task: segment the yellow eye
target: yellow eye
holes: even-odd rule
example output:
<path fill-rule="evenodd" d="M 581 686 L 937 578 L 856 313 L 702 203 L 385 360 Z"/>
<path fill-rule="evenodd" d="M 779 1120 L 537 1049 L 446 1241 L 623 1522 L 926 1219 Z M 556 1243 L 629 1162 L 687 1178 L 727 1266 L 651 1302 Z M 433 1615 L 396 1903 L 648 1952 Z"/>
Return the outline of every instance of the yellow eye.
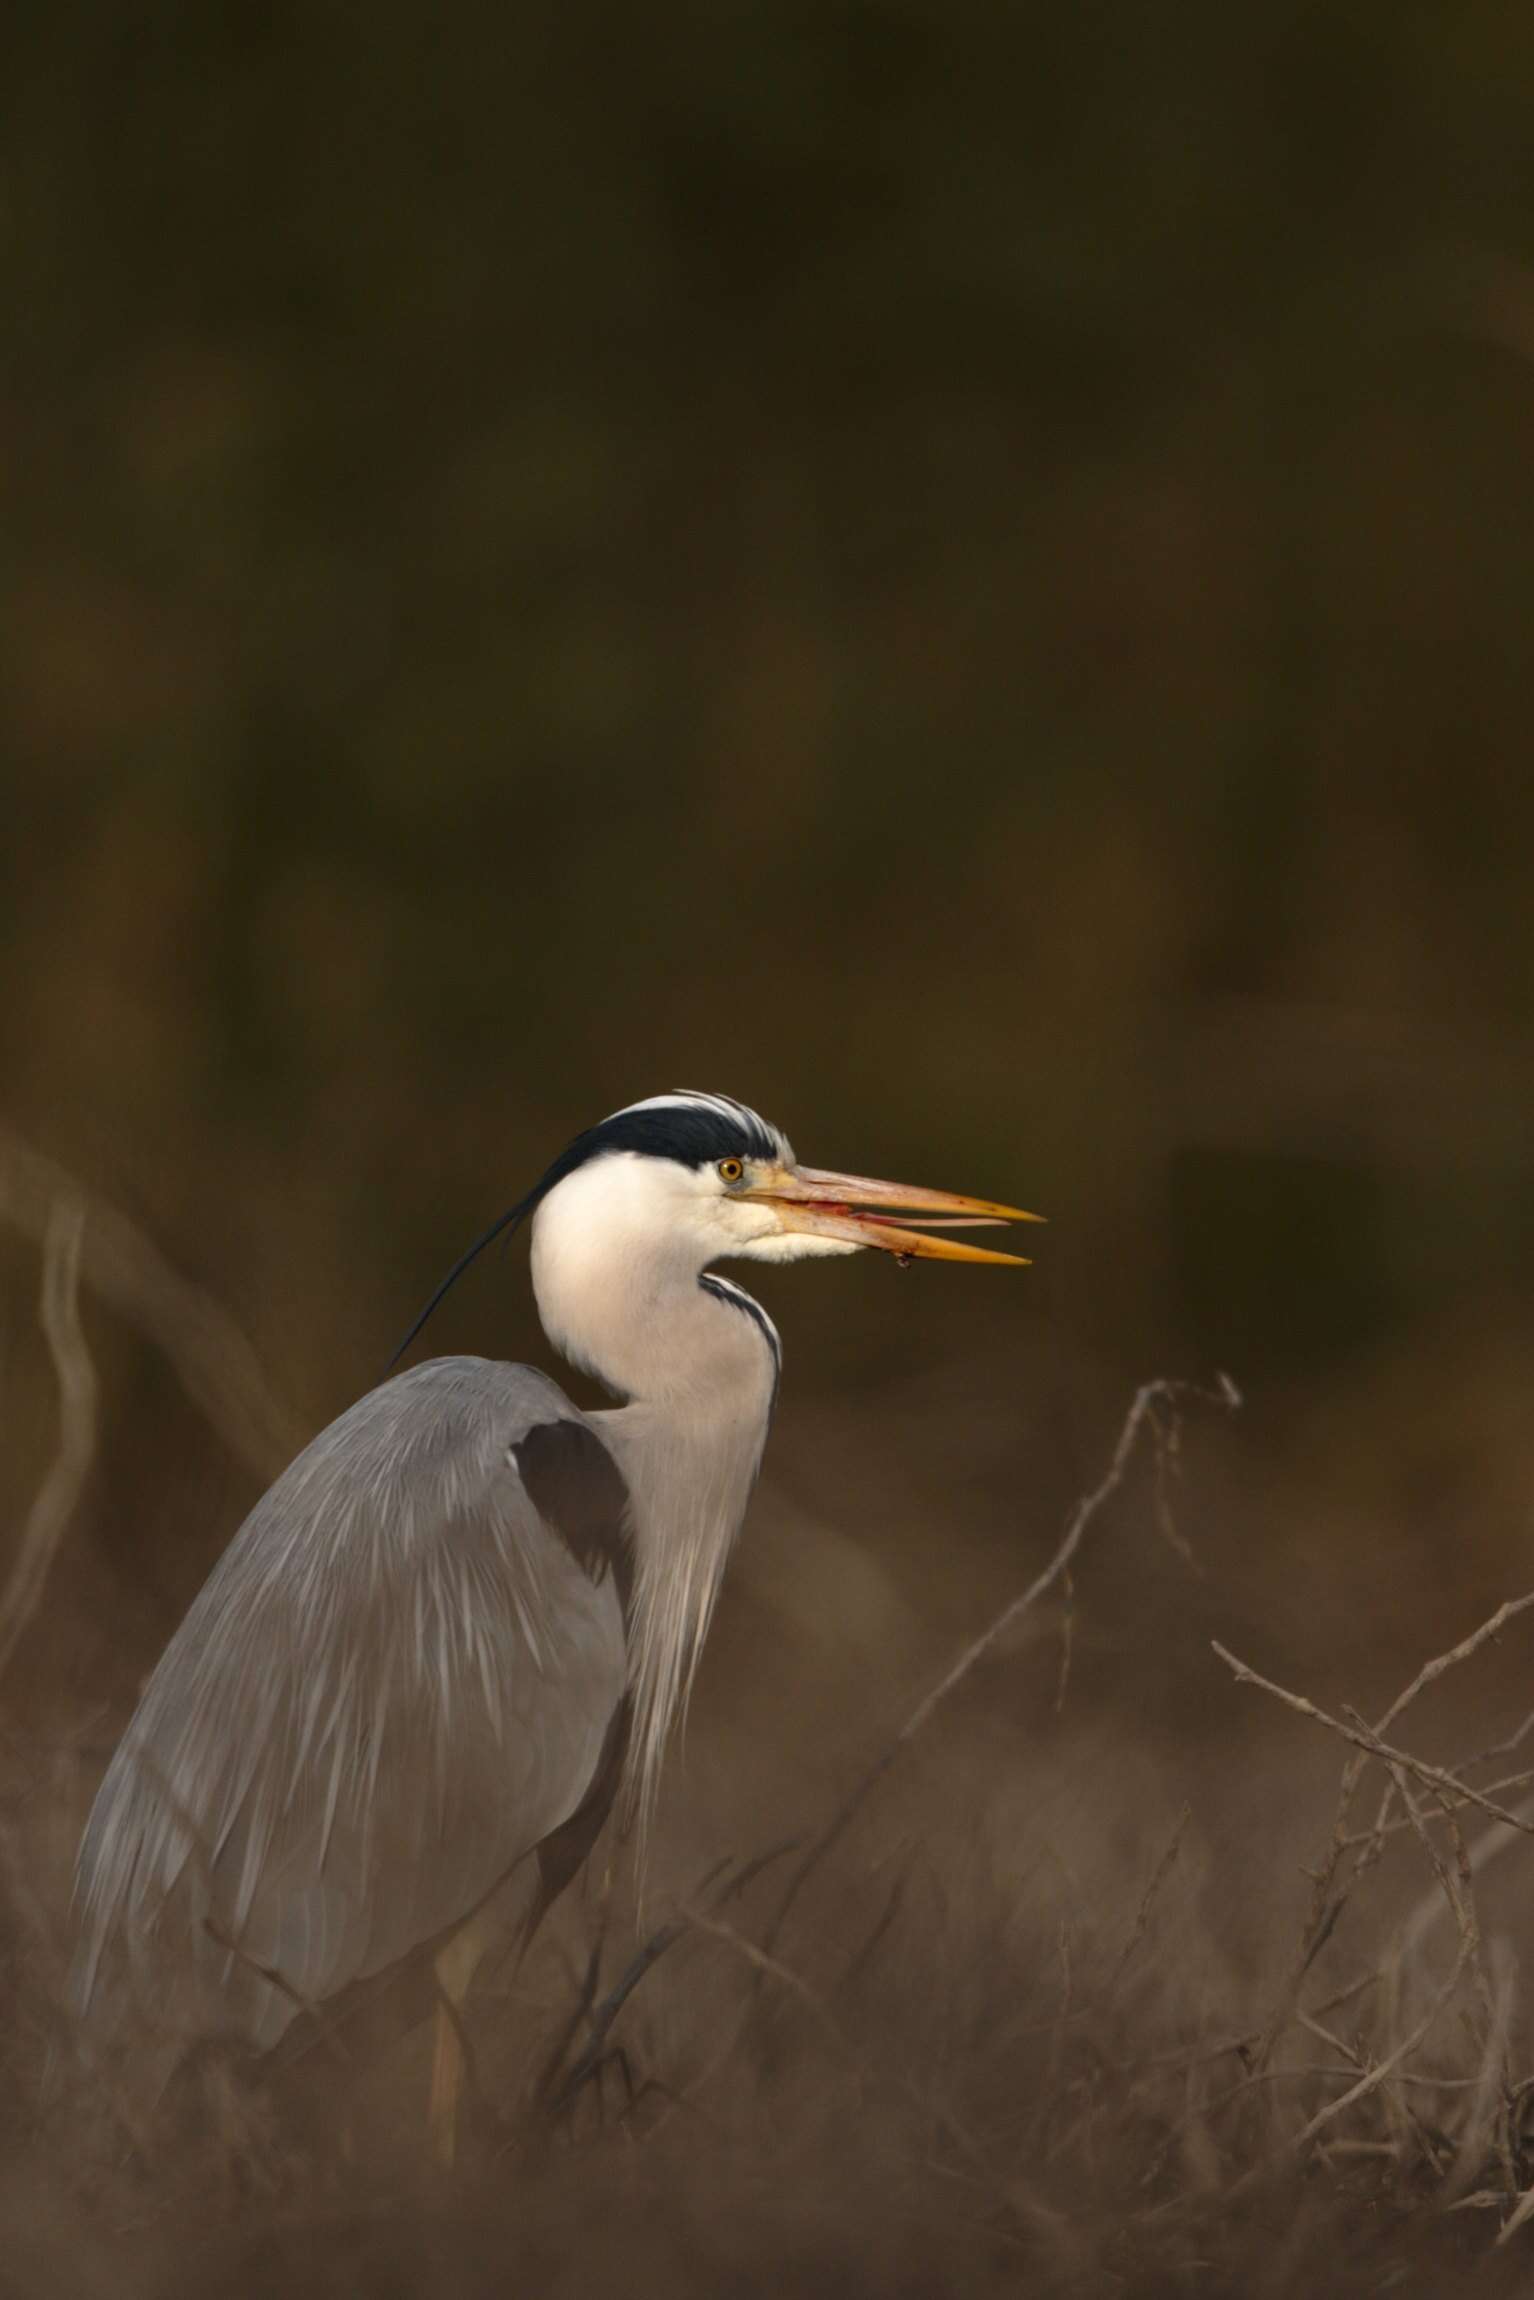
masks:
<path fill-rule="evenodd" d="M 718 1162 L 717 1171 L 721 1179 L 728 1184 L 738 1183 L 742 1178 L 744 1170 L 742 1161 L 733 1157 L 727 1157 Z"/>

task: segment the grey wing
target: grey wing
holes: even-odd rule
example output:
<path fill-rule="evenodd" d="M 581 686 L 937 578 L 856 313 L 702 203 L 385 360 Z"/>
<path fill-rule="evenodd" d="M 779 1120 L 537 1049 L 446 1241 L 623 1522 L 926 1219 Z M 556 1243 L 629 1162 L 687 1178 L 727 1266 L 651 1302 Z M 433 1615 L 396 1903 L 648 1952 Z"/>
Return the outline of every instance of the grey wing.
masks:
<path fill-rule="evenodd" d="M 99 1791 L 80 1852 L 75 2000 L 82 2011 L 176 1995 L 178 2016 L 272 2045 L 298 2009 L 390 1964 L 470 1914 L 510 1869 L 579 1808 L 596 1775 L 625 1689 L 626 1491 L 603 1442 L 553 1384 L 530 1369 L 452 1358 L 423 1365 L 370 1393 L 309 1445 L 254 1508 L 168 1646 Z"/>

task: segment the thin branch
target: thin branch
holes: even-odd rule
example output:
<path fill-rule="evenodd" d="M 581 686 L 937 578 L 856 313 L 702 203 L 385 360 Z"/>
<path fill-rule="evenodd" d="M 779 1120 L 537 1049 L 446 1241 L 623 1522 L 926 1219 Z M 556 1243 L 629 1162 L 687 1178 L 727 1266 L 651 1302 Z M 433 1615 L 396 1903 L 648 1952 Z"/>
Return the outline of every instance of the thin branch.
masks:
<path fill-rule="evenodd" d="M 1106 1996 L 1112 1998 L 1136 1947 L 1145 1933 L 1153 1906 L 1164 1882 L 1177 1857 L 1191 1814 L 1191 1806 L 1185 1803 L 1142 1896 L 1134 1921 L 1116 1960 L 1107 1984 Z"/>
<path fill-rule="evenodd" d="M 1343 1769 L 1328 1850 L 1316 1872 L 1298 1957 L 1279 2002 L 1269 2018 L 1256 2054 L 1256 2064 L 1264 2064 L 1293 2014 L 1306 1975 L 1337 1922 L 1352 1891 L 1382 1855 L 1386 1836 L 1407 1824 L 1388 1821 L 1396 1787 L 1390 1782 L 1372 1828 L 1360 1833 L 1349 1831 L 1348 1822 L 1370 1751 L 1360 1748 Z M 1381 1734 L 1408 1708 L 1424 1688 L 1467 1659 L 1534 1600 L 1534 1594 L 1508 1603 L 1465 1639 L 1424 1665 L 1378 1720 L 1374 1731 Z M 1511 1738 L 1464 1761 L 1469 1766 L 1518 1746 L 1531 1720 L 1526 1721 Z M 1339 1889 L 1336 1881 L 1349 1851 L 1359 1855 Z"/>
<path fill-rule="evenodd" d="M 1228 1375 L 1220 1373 L 1212 1388 L 1162 1378 L 1143 1385 L 1134 1396 L 1106 1471 L 1098 1485 L 1075 1504 L 1060 1543 L 1048 1564 L 961 1652 L 942 1677 L 919 1702 L 886 1748 L 861 1776 L 823 1831 L 811 1844 L 791 1876 L 765 1939 L 770 1951 L 805 1884 L 846 1831 L 876 1786 L 941 1706 L 1025 1614 L 1067 1574 L 1091 1524 L 1120 1488 L 1142 1432 L 1149 1426 L 1161 1447 L 1167 1442 L 1155 1412 L 1162 1404 L 1175 1411 L 1179 1400 L 1195 1397 L 1232 1411 L 1241 1405 L 1241 1395 Z"/>
<path fill-rule="evenodd" d="M 0 1127 L 0 1216 L 37 1242 L 45 1241 L 54 1207 L 62 1201 L 80 1207 L 87 1218 L 81 1270 L 89 1286 L 163 1351 L 190 1399 L 233 1453 L 264 1480 L 291 1458 L 302 1438 L 298 1428 L 271 1389 L 248 1340 L 212 1297 L 182 1277 L 136 1225 L 8 1128 Z"/>
<path fill-rule="evenodd" d="M 1238 1683 L 1253 1684 L 1360 1749 L 1390 1765 L 1398 1765 L 1418 1779 L 1480 1808 L 1497 1820 L 1524 1833 L 1534 1835 L 1534 1820 L 1518 1816 L 1443 1768 L 1434 1766 L 1388 1743 L 1360 1723 L 1354 1725 L 1334 1718 L 1306 1697 L 1291 1692 L 1262 1676 L 1215 1640 L 1211 1641 L 1215 1653 L 1230 1667 Z"/>
<path fill-rule="evenodd" d="M 1509 2195 L 1516 2193 L 1518 2183 L 1506 2126 L 1511 2080 L 1506 2047 L 1510 2012 L 1506 1989 L 1494 1991 L 1486 1965 L 1470 1860 L 1454 1813 L 1444 1802 L 1442 1816 L 1446 1824 L 1454 1856 L 1453 1868 L 1442 1858 L 1428 1831 L 1426 1820 L 1401 1767 L 1392 1767 L 1398 1790 L 1453 1916 L 1468 1958 L 1485 2023 L 1474 2106 L 1457 2150 L 1457 2169 L 1451 2173 L 1446 2194 L 1452 2196 L 1469 2187 L 1488 2137 L 1495 2133 L 1495 2148 Z"/>
<path fill-rule="evenodd" d="M 58 1384 L 60 1424 L 56 1454 L 28 1513 L 0 1604 L 0 1672 L 4 1669 L 41 1600 L 55 1554 L 84 1489 L 95 1450 L 98 1384 L 80 1324 L 78 1290 L 85 1211 L 78 1201 L 61 1199 L 51 1208 L 45 1234 L 40 1316 Z"/>
<path fill-rule="evenodd" d="M 568 2107 L 605 2058 L 608 2037 L 621 2011 L 646 1975 L 697 1921 L 694 1912 L 659 1925 L 635 1952 L 610 1990 L 600 2001 L 594 1999 L 599 1943 L 578 2002 L 546 2064 L 537 2094 L 552 2115 Z M 798 1838 L 775 1845 L 736 1868 L 731 1856 L 714 1863 L 699 1881 L 698 1891 L 706 1890 L 727 1870 L 709 1906 L 716 1909 L 740 1894 L 762 1871 L 798 1847 Z M 559 2073 L 583 2020 L 589 2027 L 588 2039 L 562 2079 Z"/>
<path fill-rule="evenodd" d="M 1530 1711 L 1524 1717 L 1516 1729 L 1503 1740 L 1475 1752 L 1460 1761 L 1460 1770 L 1506 1755 L 1520 1747 L 1534 1725 L 1534 1711 Z"/>
<path fill-rule="evenodd" d="M 1498 2246 L 1503 2245 L 1534 2216 L 1534 2184 L 1520 2195 L 1514 2208 L 1495 2240 Z M 1461 2207 L 1484 2202 L 1495 2203 L 1500 2207 L 1502 2198 L 1479 2195 L 1461 2200 Z"/>
<path fill-rule="evenodd" d="M 1075 1595 L 1073 1579 L 1068 1568 L 1063 1575 L 1063 1599 L 1061 1611 L 1061 1651 L 1054 1707 L 1056 1715 L 1063 1714 L 1068 1690 L 1073 1657 L 1075 1616 Z"/>
<path fill-rule="evenodd" d="M 680 1924 L 729 1945 L 756 1970 L 775 1979 L 804 2005 L 829 2040 L 865 2074 L 867 2065 L 863 2056 L 810 1985 L 771 1953 L 705 1910 L 685 1907 Z"/>
<path fill-rule="evenodd" d="M 539 2092 L 551 2114 L 559 2115 L 569 2106 L 605 2057 L 608 2035 L 620 2012 L 647 1973 L 689 1929 L 684 1919 L 674 1919 L 656 1929 L 633 1955 L 611 1990 L 597 2003 L 583 1997 L 549 2059 Z M 589 2020 L 589 2038 L 560 2082 L 557 2073 L 582 2018 Z"/>
<path fill-rule="evenodd" d="M 1509 1621 L 1534 1606 L 1534 1591 L 1505 1602 L 1495 1614 L 1453 1648 L 1430 1660 L 1378 1720 L 1374 1729 L 1381 1736 L 1427 1686 L 1469 1658 L 1483 1646 L 1497 1637 Z M 1510 1748 L 1527 1728 L 1527 1719 L 1519 1735 L 1502 1747 Z M 1486 1755 L 1503 1753 L 1497 1750 L 1482 1753 Z"/>
<path fill-rule="evenodd" d="M 1347 1850 L 1374 1844 L 1376 1839 L 1393 1837 L 1411 1830 L 1412 1824 L 1409 1816 L 1404 1814 L 1399 1818 L 1375 1823 L 1368 1828 L 1346 1834 L 1342 1841 Z M 1527 1769 L 1497 1778 L 1485 1785 L 1485 1795 L 1500 1796 L 1503 1792 L 1528 1786 L 1534 1779 L 1534 1769 Z M 1441 1801 L 1443 1812 L 1424 1815 L 1429 1825 L 1455 1808 L 1456 1799 L 1449 1791 L 1441 1791 L 1435 1801 Z M 1461 1771 L 1464 1764 L 1478 1761 L 1474 1758 L 1461 1761 Z"/>
<path fill-rule="evenodd" d="M 1382 2062 L 1378 2063 L 1344 2094 L 1316 2113 L 1298 2135 L 1294 2144 L 1297 2153 L 1302 2152 L 1322 2129 L 1345 2110 L 1377 2089 L 1422 2042 L 1457 1988 L 1469 1960 L 1469 1943 L 1462 1937 L 1453 1971 L 1421 2021 Z"/>

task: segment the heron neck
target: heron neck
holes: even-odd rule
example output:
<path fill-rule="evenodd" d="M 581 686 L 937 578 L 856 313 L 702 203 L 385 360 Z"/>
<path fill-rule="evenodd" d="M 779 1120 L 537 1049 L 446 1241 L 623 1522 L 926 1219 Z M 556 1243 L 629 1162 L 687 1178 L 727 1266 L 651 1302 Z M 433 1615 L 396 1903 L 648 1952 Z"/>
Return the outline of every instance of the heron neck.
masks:
<path fill-rule="evenodd" d="M 632 1792 L 642 1817 L 651 1810 L 669 1727 L 686 1701 L 729 1553 L 743 1520 L 769 1426 L 777 1379 L 776 1337 L 764 1314 L 738 1290 L 694 1275 L 684 1295 L 653 1315 L 645 1391 L 621 1407 L 592 1415 L 623 1471 L 631 1495 L 636 1569 L 629 1636 L 630 1680 L 634 1701 Z"/>

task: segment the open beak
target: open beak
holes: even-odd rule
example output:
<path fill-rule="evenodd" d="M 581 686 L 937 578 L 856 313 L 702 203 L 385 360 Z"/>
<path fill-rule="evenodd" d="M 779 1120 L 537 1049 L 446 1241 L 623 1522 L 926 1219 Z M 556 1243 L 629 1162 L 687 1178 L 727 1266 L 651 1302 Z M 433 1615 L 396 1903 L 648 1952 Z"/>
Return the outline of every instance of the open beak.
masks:
<path fill-rule="evenodd" d="M 983 1248 L 946 1235 L 932 1236 L 931 1232 L 1043 1220 L 1041 1216 L 998 1203 L 925 1188 L 817 1169 L 780 1167 L 740 1195 L 774 1206 L 784 1231 L 816 1234 L 891 1253 L 902 1259 L 919 1258 L 1024 1266 L 1029 1258 Z M 903 1226 L 906 1216 L 922 1223 L 921 1230 Z"/>

